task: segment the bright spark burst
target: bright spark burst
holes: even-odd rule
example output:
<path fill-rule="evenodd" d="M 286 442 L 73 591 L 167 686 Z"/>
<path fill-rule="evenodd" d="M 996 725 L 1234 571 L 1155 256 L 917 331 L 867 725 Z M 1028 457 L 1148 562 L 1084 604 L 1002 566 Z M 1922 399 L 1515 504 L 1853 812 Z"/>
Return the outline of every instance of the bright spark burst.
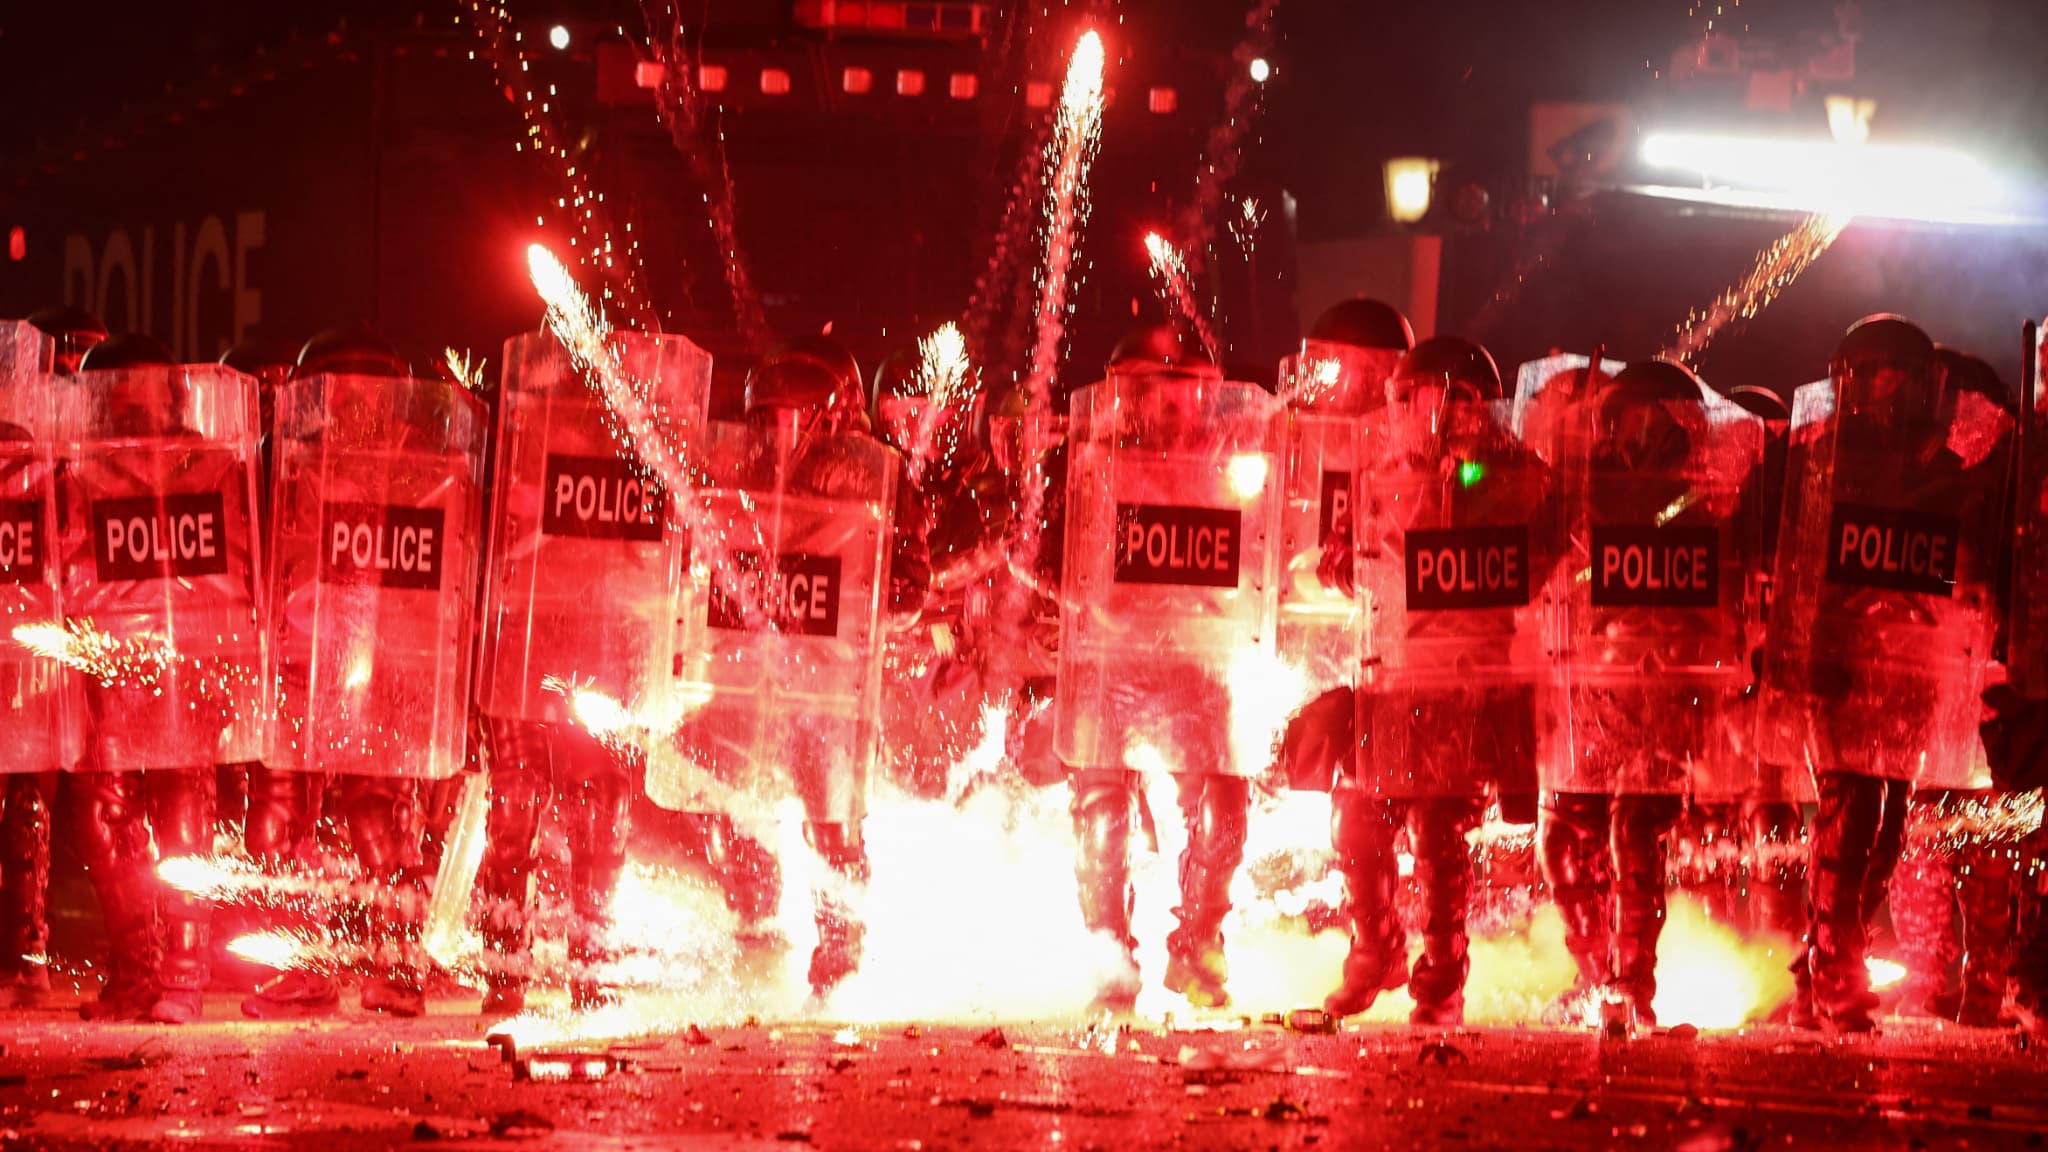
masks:
<path fill-rule="evenodd" d="M 1870 978 L 1870 982 L 1872 990 L 1882 990 L 1898 984 L 1905 979 L 1909 970 L 1904 966 L 1894 961 L 1878 957 L 1867 957 L 1866 968 Z"/>
<path fill-rule="evenodd" d="M 62 625 L 50 623 L 17 626 L 12 633 L 14 640 L 42 657 L 63 663 L 109 686 L 128 685 L 147 687 L 157 684 L 183 660 L 168 638 L 150 633 L 122 640 L 97 629 L 90 619 L 78 619 Z"/>
<path fill-rule="evenodd" d="M 239 936 L 226 945 L 230 953 L 245 960 L 279 971 L 283 971 L 305 966 L 306 960 L 317 950 L 317 942 L 299 933 L 283 930 L 268 930 Z"/>
<path fill-rule="evenodd" d="M 232 857 L 175 856 L 162 859 L 156 868 L 159 878 L 181 892 L 216 901 L 231 899 L 239 893 L 260 885 L 265 877 L 263 870 L 253 862 Z"/>
<path fill-rule="evenodd" d="M 1149 257 L 1151 274 L 1159 281 L 1162 295 L 1168 306 L 1193 330 L 1212 360 L 1218 358 L 1218 346 L 1214 332 L 1195 297 L 1184 257 L 1173 245 L 1156 231 L 1145 235 L 1144 242 Z"/>
<path fill-rule="evenodd" d="M 948 322 L 918 342 L 919 364 L 915 377 L 916 387 L 928 400 L 913 436 L 908 455 L 913 474 L 922 476 L 935 455 L 941 464 L 950 464 L 958 452 L 960 428 L 957 421 L 948 421 L 944 428 L 939 424 L 947 412 L 966 407 L 979 383 L 961 331 L 956 323 Z"/>
<path fill-rule="evenodd" d="M 468 351 L 458 353 L 453 347 L 444 348 L 444 362 L 453 376 L 469 391 L 481 394 L 486 390 L 484 372 L 487 361 L 479 359 L 473 361 Z"/>
<path fill-rule="evenodd" d="M 1228 228 L 1233 239 L 1248 257 L 1254 254 L 1258 237 L 1268 213 L 1256 198 L 1248 196 L 1239 200 L 1239 211 L 1228 219 Z"/>
<path fill-rule="evenodd" d="M 1690 366 L 1709 344 L 1728 327 L 1754 318 L 1764 310 L 1833 244 L 1855 217 L 1847 215 L 1819 213 L 1804 218 L 1796 227 L 1760 252 L 1748 276 L 1725 291 L 1705 309 L 1692 311 L 1677 328 L 1671 344 L 1659 355 Z"/>

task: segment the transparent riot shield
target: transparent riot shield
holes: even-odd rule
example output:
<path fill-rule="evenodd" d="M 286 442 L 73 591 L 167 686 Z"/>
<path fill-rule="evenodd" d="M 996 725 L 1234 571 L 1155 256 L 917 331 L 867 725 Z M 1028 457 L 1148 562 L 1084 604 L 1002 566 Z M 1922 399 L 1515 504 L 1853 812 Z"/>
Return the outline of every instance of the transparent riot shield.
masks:
<path fill-rule="evenodd" d="M 280 390 L 275 409 L 272 562 L 273 647 L 278 671 L 278 718 L 269 766 L 319 772 L 443 779 L 459 770 L 465 752 L 475 581 L 482 541 L 481 486 L 485 409 L 465 388 L 436 380 L 321 374 L 293 381 Z"/>
<path fill-rule="evenodd" d="M 1283 473 L 1285 486 L 1280 549 L 1283 565 L 1279 580 L 1278 649 L 1281 659 L 1305 673 L 1311 695 L 1356 682 L 1364 616 L 1355 597 L 1328 587 L 1319 576 L 1326 546 L 1338 546 L 1349 539 L 1353 477 L 1362 433 L 1358 417 L 1295 411 L 1288 413 Z"/>
<path fill-rule="evenodd" d="M 0 619 L 8 633 L 0 636 L 0 739 L 10 751 L 0 762 L 0 773 L 55 771 L 77 757 L 60 663 L 49 655 L 49 644 L 62 626 L 56 556 L 55 475 L 53 386 L 46 377 L 53 351 L 51 341 L 27 322 L 0 322 Z"/>
<path fill-rule="evenodd" d="M 1238 702 L 1227 688 L 1240 661 L 1270 660 L 1275 652 L 1279 523 L 1283 503 L 1278 464 L 1283 425 L 1278 400 L 1253 385 L 1144 376 L 1114 376 L 1073 396 L 1055 747 L 1061 760 L 1071 766 L 1161 769 L 1178 773 L 1255 775 L 1269 765 L 1242 761 L 1232 739 Z"/>
<path fill-rule="evenodd" d="M 663 708 L 673 664 L 673 628 L 687 540 L 674 523 L 660 479 L 647 474 L 616 437 L 614 418 L 553 337 L 536 331 L 506 342 L 489 559 L 485 572 L 478 701 L 486 716 L 540 723 L 573 721 L 572 698 L 564 684 L 603 697 L 630 714 L 648 715 Z M 710 356 L 682 337 L 628 334 L 616 338 L 625 373 L 653 423 L 668 430 L 678 450 L 707 412 Z"/>
<path fill-rule="evenodd" d="M 1363 616 L 1355 597 L 1330 589 L 1318 575 L 1326 546 L 1349 541 L 1351 489 L 1362 435 L 1359 414 L 1385 403 L 1385 381 L 1400 358 L 1398 351 L 1307 341 L 1301 352 L 1281 362 L 1282 396 L 1288 399 L 1282 466 L 1284 491 L 1277 633 L 1280 660 L 1306 674 L 1310 696 L 1357 680 Z"/>
<path fill-rule="evenodd" d="M 1512 426 L 1525 443 L 1544 451 L 1560 442 L 1560 437 L 1587 417 L 1578 408 L 1595 395 L 1597 384 L 1622 372 L 1625 363 L 1602 358 L 1597 372 L 1589 373 L 1590 357 L 1574 354 L 1557 354 L 1522 364 L 1517 371 Z"/>
<path fill-rule="evenodd" d="M 1969 392 L 1951 395 L 1933 413 L 1885 420 L 1884 410 L 1827 381 L 1802 387 L 1795 397 L 1784 516 L 1777 559 L 1776 592 L 1766 643 L 1763 751 L 1812 773 L 1843 772 L 1944 785 L 1969 773 L 1981 710 L 1980 693 L 1994 625 L 1991 608 L 2010 419 L 1989 400 Z"/>
<path fill-rule="evenodd" d="M 257 759 L 265 752 L 271 708 L 267 598 L 255 521 L 259 420 L 254 380 L 219 365 L 133 367 L 81 374 L 59 384 L 60 553 L 69 654 L 81 680 L 88 746 L 79 766 L 104 772 L 184 768 Z"/>
<path fill-rule="evenodd" d="M 1389 797 L 1477 795 L 1492 781 L 1521 790 L 1535 788 L 1536 688 L 1547 668 L 1542 645 L 1542 607 L 1558 550 L 1549 507 L 1551 470 L 1511 429 L 1512 403 L 1480 401 L 1426 388 L 1368 418 L 1366 454 L 1355 497 L 1358 584 L 1366 613 L 1363 692 L 1359 693 L 1360 784 Z"/>
<path fill-rule="evenodd" d="M 1621 402 L 1611 399 L 1585 411 L 1586 421 L 1563 430 L 1556 451 L 1564 561 L 1557 580 L 1551 644 L 1556 659 L 1558 714 L 1539 755 L 1543 787 L 1552 791 L 1617 795 L 1692 794 L 1728 799 L 1743 794 L 1754 776 L 1718 746 L 1743 722 L 1756 608 L 1751 574 L 1761 561 L 1761 524 L 1757 507 L 1743 498 L 1763 459 L 1762 421 L 1720 397 L 1704 395 L 1697 401 Z"/>
<path fill-rule="evenodd" d="M 702 513 L 688 562 L 695 612 L 681 623 L 677 660 L 681 723 L 671 748 L 656 748 L 649 762 L 648 793 L 657 804 L 678 811 L 723 811 L 747 821 L 793 796 L 813 823 L 852 823 L 864 816 L 868 776 L 878 755 L 884 616 L 898 462 L 891 449 L 865 436 L 823 432 L 815 421 L 770 426 L 713 423 L 702 440 L 706 484 L 695 493 Z"/>
<path fill-rule="evenodd" d="M 2011 592 L 2007 645 L 2008 680 L 2016 693 L 2029 700 L 2048 700 L 2048 405 L 2044 405 L 2040 369 L 2048 344 L 2026 350 L 2036 360 L 2032 370 L 2024 374 L 2029 383 L 2021 402 L 2016 471 Z"/>

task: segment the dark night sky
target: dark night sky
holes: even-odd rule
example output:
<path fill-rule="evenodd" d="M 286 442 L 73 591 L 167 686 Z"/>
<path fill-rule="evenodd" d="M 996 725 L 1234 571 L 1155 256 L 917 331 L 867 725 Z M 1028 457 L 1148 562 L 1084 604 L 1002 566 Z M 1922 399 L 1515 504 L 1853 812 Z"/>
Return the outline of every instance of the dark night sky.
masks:
<path fill-rule="evenodd" d="M 1354 194 L 1376 181 L 1378 156 L 1413 150 L 1480 165 L 1517 159 L 1521 110 L 1532 99 L 1600 99 L 1640 94 L 1675 47 L 1701 34 L 1703 17 L 1686 15 L 1694 0 L 1581 0 L 1568 4 L 1493 0 L 1287 0 L 1280 9 L 1279 75 L 1264 128 L 1272 151 L 1264 158 L 1300 196 L 1309 233 L 1355 231 L 1379 211 L 1371 197 Z M 27 112 L 0 122 L 0 157 L 11 157 L 173 84 L 243 66 L 252 52 L 294 33 L 317 36 L 344 19 L 359 27 L 451 19 L 454 4 L 384 4 L 371 0 L 188 0 L 181 2 L 16 4 L 0 15 L 0 106 Z M 1864 39 L 1857 88 L 1880 96 L 1879 132 L 1934 134 L 2038 165 L 2048 7 L 2037 0 L 1863 0 Z M 1227 49 L 1243 0 L 1130 0 L 1104 6 L 1146 29 L 1175 24 L 1174 36 Z M 1785 41 L 1835 21 L 1830 0 L 1722 0 L 1752 33 Z M 632 5 L 588 0 L 514 3 L 514 16 L 541 21 L 580 13 L 596 26 L 633 19 Z M 787 10 L 784 0 L 700 0 L 715 26 L 774 25 Z"/>

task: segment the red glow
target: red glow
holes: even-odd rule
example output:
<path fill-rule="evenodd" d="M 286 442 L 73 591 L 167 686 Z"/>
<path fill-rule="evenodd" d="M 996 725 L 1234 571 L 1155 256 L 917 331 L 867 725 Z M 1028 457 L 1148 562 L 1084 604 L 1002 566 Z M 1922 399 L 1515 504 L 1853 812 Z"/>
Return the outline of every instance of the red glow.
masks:
<path fill-rule="evenodd" d="M 13 262 L 20 262 L 26 258 L 26 240 L 24 227 L 18 225 L 9 229 L 7 243 L 8 259 Z"/>
<path fill-rule="evenodd" d="M 872 90 L 873 76 L 869 69 L 861 67 L 846 67 L 842 74 L 842 88 L 845 93 L 855 95 L 866 94 Z"/>
<path fill-rule="evenodd" d="M 897 94 L 901 96 L 918 96 L 924 94 L 926 82 L 925 72 L 919 70 L 905 69 L 897 71 L 895 81 Z"/>
<path fill-rule="evenodd" d="M 761 92 L 766 95 L 777 96 L 787 94 L 790 90 L 790 77 L 788 71 L 776 68 L 765 68 L 761 71 L 759 82 Z"/>
<path fill-rule="evenodd" d="M 728 71 L 724 66 L 707 64 L 700 66 L 698 82 L 701 90 L 707 92 L 721 92 L 726 89 L 728 81 Z"/>
<path fill-rule="evenodd" d="M 1153 114 L 1169 114 L 1177 110 L 1177 89 L 1164 87 L 1153 87 L 1148 92 L 1148 107 Z"/>
<path fill-rule="evenodd" d="M 978 92 L 978 77 L 971 73 L 953 73 L 949 79 L 949 95 L 954 100 L 972 100 Z"/>

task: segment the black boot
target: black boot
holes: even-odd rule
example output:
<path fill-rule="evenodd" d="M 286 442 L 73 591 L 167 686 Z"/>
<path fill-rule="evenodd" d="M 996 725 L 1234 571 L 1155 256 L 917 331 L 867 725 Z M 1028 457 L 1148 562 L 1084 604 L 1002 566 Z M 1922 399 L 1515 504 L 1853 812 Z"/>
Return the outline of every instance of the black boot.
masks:
<path fill-rule="evenodd" d="M 1791 848 L 1801 840 L 1804 821 L 1797 805 L 1772 802 L 1746 802 L 1744 808 L 1749 864 L 1750 923 L 1754 930 L 1792 938 L 1804 931 L 1806 902 L 1806 861 L 1802 858 L 1794 859 Z"/>
<path fill-rule="evenodd" d="M 1811 921 L 1806 958 L 1815 1020 L 1831 1031 L 1854 1033 L 1873 1031 L 1877 997 L 1871 992 L 1866 961 L 1867 947 L 1866 888 L 1872 886 L 1874 867 L 1888 877 L 1896 857 L 1889 863 L 1878 856 L 1888 782 L 1880 778 L 1846 773 L 1826 773 L 1818 778 L 1818 807 L 1814 823 L 1810 877 L 1812 897 Z"/>
<path fill-rule="evenodd" d="M 836 876 L 836 883 L 830 882 L 814 894 L 818 941 L 809 963 L 808 978 L 815 997 L 821 1000 L 859 968 L 865 928 L 859 917 L 858 900 L 868 878 L 867 857 L 858 826 L 839 823 L 818 823 L 806 825 L 807 840 Z"/>
<path fill-rule="evenodd" d="M 164 951 L 159 967 L 158 994 L 150 1018 L 161 1023 L 189 1023 L 199 1019 L 210 976 L 210 904 L 201 898 L 175 890 L 159 881 L 159 897 L 165 932 Z M 216 774 L 212 765 L 196 769 L 152 772 L 145 775 L 159 857 L 205 856 L 212 851 Z"/>
<path fill-rule="evenodd" d="M 1398 988 L 1407 982 L 1406 946 L 1396 904 L 1397 865 L 1394 847 L 1396 836 L 1395 807 L 1352 786 L 1338 788 L 1332 795 L 1332 844 L 1338 868 L 1345 882 L 1345 909 L 1350 921 L 1350 943 L 1339 987 L 1325 998 L 1325 1010 L 1340 1019 L 1368 1011 L 1381 992 Z"/>
<path fill-rule="evenodd" d="M 1612 978 L 1612 884 L 1610 866 L 1609 798 L 1603 794 L 1545 793 L 1539 815 L 1538 842 L 1544 877 L 1563 922 L 1566 943 L 1578 969 L 1574 986 L 1545 1012 L 1546 1022 L 1571 1027 L 1584 1023 L 1593 1000 Z"/>
<path fill-rule="evenodd" d="M 617 991 L 606 982 L 604 970 L 615 958 L 611 946 L 611 902 L 624 864 L 629 830 L 629 773 L 626 765 L 580 730 L 561 733 L 557 769 L 567 768 L 574 782 L 560 782 L 571 836 L 571 887 L 572 921 L 569 946 L 571 1007 L 582 1011 L 615 1001 Z"/>
<path fill-rule="evenodd" d="M 538 724 L 494 719 L 490 727 L 489 802 L 486 839 L 477 879 L 484 910 L 479 930 L 485 947 L 485 995 L 479 1011 L 486 1016 L 514 1016 L 524 1011 L 530 976 L 530 935 L 528 912 L 540 821 L 549 799 L 550 763 L 544 728 Z"/>
<path fill-rule="evenodd" d="M 351 776 L 337 778 L 337 788 L 351 843 L 366 878 L 382 884 L 377 900 L 352 910 L 354 937 L 372 945 L 376 968 L 362 988 L 360 1000 L 363 1009 L 414 1018 L 425 1013 L 424 954 L 420 944 L 427 897 L 420 838 L 423 829 L 418 816 L 418 781 L 401 778 Z"/>
<path fill-rule="evenodd" d="M 40 1008 L 49 1000 L 47 898 L 50 864 L 51 816 L 55 777 L 54 773 L 23 773 L 10 776 L 5 782 L 4 812 L 0 812 L 0 1007 Z"/>
<path fill-rule="evenodd" d="M 1134 773 L 1115 770 L 1074 771 L 1071 811 L 1077 844 L 1076 875 L 1079 900 L 1085 927 L 1113 942 L 1118 951 L 1099 983 L 1091 1010 L 1125 1013 L 1132 1011 L 1142 986 L 1131 925 L 1134 894 L 1130 876 L 1129 843 L 1137 779 Z"/>
<path fill-rule="evenodd" d="M 1163 982 L 1169 991 L 1181 994 L 1197 1007 L 1216 1008 L 1228 1006 L 1227 975 L 1222 925 L 1231 908 L 1229 888 L 1243 857 L 1248 829 L 1250 796 L 1248 780 L 1231 776 L 1185 774 L 1176 778 L 1180 810 L 1189 836 L 1180 863 L 1181 904 L 1174 910 L 1179 925 L 1167 935 L 1168 965 Z"/>
<path fill-rule="evenodd" d="M 97 1000 L 81 1005 L 80 1015 L 87 1020 L 146 1020 L 157 997 L 157 881 L 150 863 L 142 776 L 138 773 L 94 773 L 67 779 L 77 801 L 73 807 L 79 823 L 81 853 L 100 904 L 108 941 L 106 980 Z"/>
<path fill-rule="evenodd" d="M 1483 812 L 1477 801 L 1450 798 L 1410 801 L 1408 821 L 1422 901 L 1422 951 L 1408 981 L 1415 1004 L 1410 1023 L 1427 1026 L 1454 1027 L 1463 1023 L 1463 990 L 1469 971 L 1467 920 L 1472 879 L 1470 852 L 1465 836 L 1479 825 Z"/>
<path fill-rule="evenodd" d="M 1657 948 L 1666 917 L 1666 837 L 1681 815 L 1681 799 L 1675 795 L 1621 796 L 1614 800 L 1613 830 L 1615 923 L 1613 987 L 1626 1004 L 1633 1024 L 1645 1028 L 1656 1027 L 1655 1011 Z"/>

